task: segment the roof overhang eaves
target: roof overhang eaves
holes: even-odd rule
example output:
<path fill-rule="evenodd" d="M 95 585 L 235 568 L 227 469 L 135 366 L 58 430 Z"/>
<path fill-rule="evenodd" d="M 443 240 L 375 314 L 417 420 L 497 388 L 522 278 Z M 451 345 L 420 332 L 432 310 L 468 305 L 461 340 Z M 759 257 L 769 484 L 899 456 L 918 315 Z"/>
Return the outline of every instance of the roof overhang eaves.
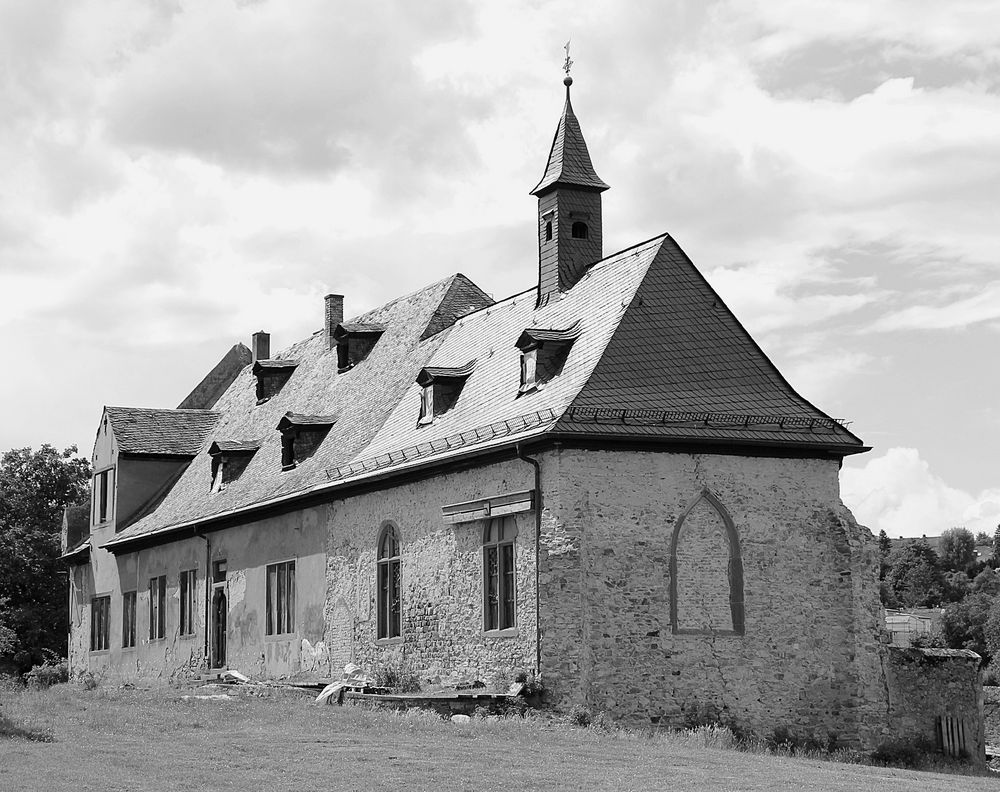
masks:
<path fill-rule="evenodd" d="M 167 452 L 147 451 L 119 450 L 118 455 L 119 458 L 142 460 L 175 460 L 180 461 L 184 460 L 189 461 L 197 456 L 197 452 Z"/>
<path fill-rule="evenodd" d="M 432 472 L 438 467 L 460 464 L 480 456 L 501 455 L 526 443 L 536 443 L 548 430 L 547 426 L 515 436 L 508 436 L 496 443 L 487 443 L 370 472 L 331 482 L 327 482 L 298 491 L 216 514 L 163 527 L 152 532 L 133 536 L 118 536 L 100 547 L 113 553 L 124 553 L 182 538 L 185 532 L 195 535 L 205 531 L 220 530 L 229 526 L 225 523 L 235 518 L 295 505 L 299 501 L 311 498 L 337 496 L 354 488 L 370 486 L 375 483 Z"/>
<path fill-rule="evenodd" d="M 738 449 L 751 455 L 780 456 L 785 452 L 792 457 L 812 456 L 841 458 L 850 455 L 868 452 L 872 447 L 847 443 L 830 443 L 750 439 L 733 437 L 659 436 L 652 434 L 644 434 L 613 432 L 591 432 L 575 431 L 558 426 L 546 435 L 546 439 L 553 442 L 582 443 L 589 445 L 611 444 L 626 445 L 643 445 L 682 452 L 701 451 L 720 454 L 720 449 Z"/>

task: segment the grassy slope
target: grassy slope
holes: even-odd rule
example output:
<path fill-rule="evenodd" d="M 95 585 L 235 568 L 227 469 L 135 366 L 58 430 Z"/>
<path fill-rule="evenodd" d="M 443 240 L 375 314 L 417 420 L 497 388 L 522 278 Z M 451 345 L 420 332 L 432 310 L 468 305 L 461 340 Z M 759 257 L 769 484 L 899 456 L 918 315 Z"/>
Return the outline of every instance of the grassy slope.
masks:
<path fill-rule="evenodd" d="M 898 790 L 1000 790 L 1000 783 L 988 778 L 942 775 L 707 749 L 678 738 L 613 734 L 548 725 L 540 721 L 478 721 L 459 726 L 423 713 L 405 716 L 346 708 L 309 706 L 305 697 L 242 698 L 229 701 L 179 700 L 176 692 L 151 693 L 83 690 L 67 684 L 41 693 L 0 693 L 0 713 L 19 726 L 50 731 L 54 743 L 0 738 L 0 790 L 193 790 L 320 789 L 355 790 L 640 790 L 673 789 L 693 792 L 735 790 L 875 790 L 891 792 Z"/>

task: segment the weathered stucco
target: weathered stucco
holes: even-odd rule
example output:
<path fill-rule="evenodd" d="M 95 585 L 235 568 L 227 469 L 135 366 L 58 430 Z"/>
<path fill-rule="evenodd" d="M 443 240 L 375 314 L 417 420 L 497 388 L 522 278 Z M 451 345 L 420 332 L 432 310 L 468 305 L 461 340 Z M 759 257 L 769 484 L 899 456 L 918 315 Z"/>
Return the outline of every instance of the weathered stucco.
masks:
<path fill-rule="evenodd" d="M 536 511 L 515 513 L 516 626 L 505 631 L 484 630 L 484 519 L 451 523 L 441 507 L 535 489 L 535 468 L 520 458 L 462 468 L 199 536 L 115 557 L 95 546 L 89 565 L 72 569 L 72 668 L 125 678 L 167 678 L 205 668 L 206 573 L 217 559 L 227 560 L 228 666 L 255 677 L 334 676 L 350 661 L 372 674 L 391 669 L 424 681 L 498 683 L 516 669 L 540 670 L 549 700 L 560 707 L 581 704 L 632 724 L 678 725 L 717 719 L 751 731 L 875 748 L 897 734 L 926 734 L 919 702 L 937 682 L 898 662 L 887 663 L 881 640 L 874 539 L 839 502 L 838 461 L 661 452 L 583 450 L 557 447 L 536 453 L 541 477 L 540 541 L 536 542 Z M 400 542 L 401 637 L 377 639 L 376 544 L 386 524 L 394 526 Z M 266 566 L 296 559 L 295 633 L 265 637 Z M 972 705 L 976 680 L 961 674 L 941 687 L 940 710 L 960 709 L 978 736 L 983 718 Z M 110 650 L 88 652 L 91 595 L 112 594 Z M 161 573 L 167 577 L 167 637 L 149 640 L 148 581 Z M 178 636 L 178 574 L 197 569 L 195 635 Z M 137 590 L 137 648 L 121 649 L 121 591 Z M 96 545 L 114 536 L 112 524 L 94 527 Z"/>
<path fill-rule="evenodd" d="M 886 646 L 881 651 L 888 699 L 888 718 L 881 736 L 882 743 L 901 743 L 932 750 L 943 747 L 941 729 L 951 733 L 953 747 L 964 745 L 964 754 L 975 764 L 986 765 L 985 745 L 983 676 L 980 656 L 968 650 L 926 649 Z"/>
<path fill-rule="evenodd" d="M 206 577 L 215 561 L 225 560 L 229 569 L 224 586 L 227 600 L 227 666 L 258 677 L 285 677 L 305 670 L 327 675 L 331 672 L 325 654 L 315 652 L 324 635 L 323 609 L 325 586 L 326 506 L 320 506 L 196 537 L 168 543 L 116 557 L 98 548 L 91 552 L 91 564 L 73 567 L 71 594 L 72 623 L 70 649 L 71 668 L 75 673 L 86 670 L 111 678 L 169 678 L 205 668 Z M 266 566 L 276 562 L 296 560 L 295 632 L 285 635 L 265 636 Z M 111 594 L 111 649 L 99 652 L 89 652 L 91 596 Z M 161 575 L 166 575 L 166 636 L 158 640 L 149 638 L 149 579 Z M 179 577 L 182 570 L 196 570 L 194 635 L 179 635 Z M 136 647 L 122 649 L 122 591 L 137 591 Z"/>
<path fill-rule="evenodd" d="M 868 530 L 860 528 L 840 505 L 837 461 L 659 453 L 565 450 L 543 455 L 545 499 L 541 541 L 540 588 L 542 623 L 542 664 L 546 685 L 560 702 L 583 704 L 635 723 L 678 724 L 717 717 L 765 734 L 780 727 L 799 737 L 815 736 L 857 742 L 862 730 L 857 713 L 859 703 L 875 689 L 875 664 L 858 651 L 875 655 L 877 590 Z M 718 498 L 738 533 L 742 565 L 745 634 L 734 633 L 729 616 L 728 548 L 723 522 L 705 500 L 697 504 L 706 488 Z M 678 633 L 672 630 L 670 592 L 671 543 L 679 519 L 693 504 L 695 520 L 686 520 L 678 545 Z M 706 562 L 702 575 L 693 573 L 686 564 L 694 559 Z"/>
<path fill-rule="evenodd" d="M 534 470 L 528 463 L 516 460 L 443 475 L 334 502 L 329 513 L 327 641 L 333 667 L 352 661 L 372 672 L 383 666 L 400 667 L 424 679 L 449 678 L 491 682 L 499 672 L 535 667 L 535 635 L 534 514 L 529 512 L 516 514 L 518 532 L 515 544 L 516 589 L 516 628 L 501 632 L 485 632 L 483 612 L 483 520 L 451 525 L 443 521 L 441 506 L 534 488 Z M 387 521 L 396 525 L 401 542 L 402 639 L 376 639 L 375 545 L 381 528 Z"/>

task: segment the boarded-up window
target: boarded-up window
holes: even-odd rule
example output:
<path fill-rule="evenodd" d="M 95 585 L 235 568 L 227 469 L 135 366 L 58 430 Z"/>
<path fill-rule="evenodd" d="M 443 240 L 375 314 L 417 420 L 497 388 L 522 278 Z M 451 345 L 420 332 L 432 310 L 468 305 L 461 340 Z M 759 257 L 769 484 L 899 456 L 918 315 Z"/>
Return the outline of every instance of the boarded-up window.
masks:
<path fill-rule="evenodd" d="M 166 576 L 150 577 L 149 586 L 149 636 L 151 640 L 164 638 L 166 633 L 165 620 Z"/>
<path fill-rule="evenodd" d="M 123 593 L 122 604 L 123 602 L 122 627 L 122 648 L 131 648 L 136 646 L 136 591 L 131 591 Z"/>
<path fill-rule="evenodd" d="M 110 614 L 110 595 L 91 598 L 91 638 L 90 647 L 91 651 L 103 651 L 109 649 L 109 642 L 110 628 L 109 624 Z"/>
<path fill-rule="evenodd" d="M 744 633 L 743 605 L 743 577 L 742 560 L 738 536 L 733 522 L 718 499 L 706 489 L 678 522 L 675 528 L 671 549 L 671 620 L 674 633 Z"/>
<path fill-rule="evenodd" d="M 267 607 L 266 630 L 267 635 L 287 634 L 295 632 L 295 561 L 289 561 L 267 566 L 266 603 Z"/>
<path fill-rule="evenodd" d="M 195 586 L 196 574 L 194 570 L 180 572 L 179 584 L 180 606 L 179 631 L 181 635 L 192 635 L 195 631 Z"/>

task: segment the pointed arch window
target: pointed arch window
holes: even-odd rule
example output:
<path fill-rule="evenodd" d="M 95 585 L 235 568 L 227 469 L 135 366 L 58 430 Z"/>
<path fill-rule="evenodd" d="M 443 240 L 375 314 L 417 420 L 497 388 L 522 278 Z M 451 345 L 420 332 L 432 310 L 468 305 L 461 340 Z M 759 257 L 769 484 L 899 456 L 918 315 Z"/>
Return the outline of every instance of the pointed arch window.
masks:
<path fill-rule="evenodd" d="M 550 242 L 553 238 L 553 230 L 551 221 L 547 221 L 545 225 L 545 240 Z"/>
<path fill-rule="evenodd" d="M 392 523 L 385 523 L 379 537 L 377 548 L 377 636 L 380 639 L 401 637 L 401 587 L 400 564 L 400 544 L 397 529 Z"/>
<path fill-rule="evenodd" d="M 678 520 L 673 533 L 670 554 L 670 577 L 671 625 L 673 634 L 718 634 L 741 635 L 745 634 L 743 568 L 740 541 L 733 521 L 718 497 L 706 487 Z"/>

